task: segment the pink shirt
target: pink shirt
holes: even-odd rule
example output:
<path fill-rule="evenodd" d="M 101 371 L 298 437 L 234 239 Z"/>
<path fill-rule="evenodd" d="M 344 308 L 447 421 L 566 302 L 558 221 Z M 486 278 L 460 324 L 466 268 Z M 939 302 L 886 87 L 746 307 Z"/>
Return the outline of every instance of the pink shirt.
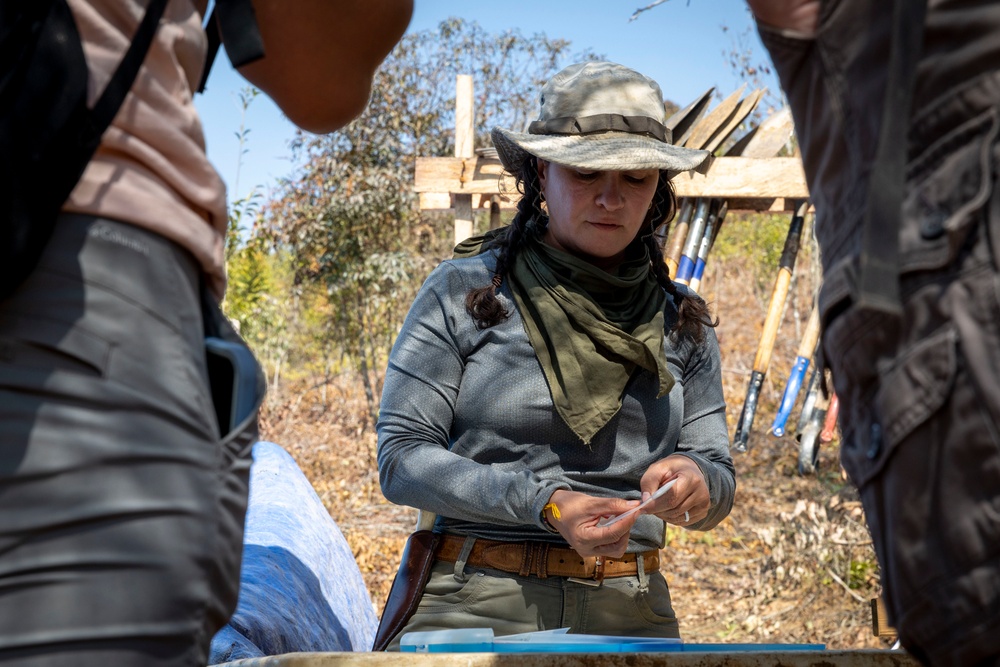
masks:
<path fill-rule="evenodd" d="M 96 215 L 134 224 L 167 237 L 190 251 L 203 267 L 213 291 L 221 298 L 225 288 L 224 239 L 227 225 L 225 185 L 207 158 L 203 131 L 191 97 L 203 70 L 207 43 L 201 15 L 192 0 L 170 0 L 138 77 L 86 171 L 64 207 L 64 211 Z M 81 36 L 89 70 L 88 103 L 93 106 L 127 49 L 146 8 L 135 0 L 68 0 Z"/>

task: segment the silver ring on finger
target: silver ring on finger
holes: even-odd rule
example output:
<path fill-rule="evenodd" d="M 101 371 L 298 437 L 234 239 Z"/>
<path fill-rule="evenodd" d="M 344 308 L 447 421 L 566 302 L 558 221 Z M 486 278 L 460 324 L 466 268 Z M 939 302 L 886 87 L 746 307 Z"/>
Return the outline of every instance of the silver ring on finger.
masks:
<path fill-rule="evenodd" d="M 684 521 L 685 523 L 689 523 L 690 522 L 690 518 L 689 511 L 685 511 L 684 514 Z"/>

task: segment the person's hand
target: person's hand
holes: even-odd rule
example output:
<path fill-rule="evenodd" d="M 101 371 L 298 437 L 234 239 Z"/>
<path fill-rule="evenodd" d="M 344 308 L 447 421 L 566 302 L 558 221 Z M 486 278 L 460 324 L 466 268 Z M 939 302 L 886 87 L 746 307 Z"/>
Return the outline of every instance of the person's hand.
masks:
<path fill-rule="evenodd" d="M 616 516 L 638 505 L 640 501 L 615 498 L 601 498 L 577 492 L 565 490 L 556 490 L 548 501 L 558 507 L 560 517 L 554 517 L 551 510 L 546 514 L 550 523 L 562 536 L 572 548 L 582 556 L 599 556 L 611 558 L 621 558 L 625 552 L 628 542 L 630 531 L 639 513 L 634 514 L 608 527 L 598 526 L 598 521 L 607 516 Z"/>
<path fill-rule="evenodd" d="M 677 479 L 672 488 L 654 502 L 640 510 L 645 514 L 653 514 L 669 523 L 682 526 L 689 526 L 698 522 L 705 518 L 711 508 L 710 496 L 706 480 L 699 466 L 689 457 L 678 454 L 673 454 L 651 465 L 640 480 L 643 501 L 661 486 L 672 479 Z"/>

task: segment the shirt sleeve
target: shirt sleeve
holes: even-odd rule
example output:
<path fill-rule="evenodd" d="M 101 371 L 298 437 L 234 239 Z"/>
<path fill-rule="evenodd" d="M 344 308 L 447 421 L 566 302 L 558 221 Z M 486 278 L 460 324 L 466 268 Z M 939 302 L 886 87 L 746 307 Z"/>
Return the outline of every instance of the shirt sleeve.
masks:
<path fill-rule="evenodd" d="M 816 47 L 816 38 L 769 26 L 757 20 L 756 26 L 762 43 L 768 51 L 778 77 L 782 90 L 788 98 L 792 109 L 804 108 L 799 97 L 808 97 L 817 93 L 813 89 L 815 82 L 823 79 L 812 76 L 812 68 L 819 65 L 812 56 Z"/>
<path fill-rule="evenodd" d="M 466 521 L 506 525 L 541 524 L 534 511 L 558 488 L 569 488 L 566 484 L 542 479 L 529 470 L 507 470 L 477 462 L 450 451 L 451 431 L 467 356 L 474 347 L 478 332 L 463 303 L 471 286 L 460 271 L 446 261 L 430 275 L 413 302 L 389 358 L 378 419 L 378 468 L 383 495 L 391 502 Z"/>
<path fill-rule="evenodd" d="M 721 373 L 721 356 L 714 328 L 706 327 L 704 342 L 694 345 L 682 378 L 684 390 L 684 418 L 676 452 L 689 457 L 699 466 L 707 482 L 712 505 L 707 518 L 688 527 L 697 530 L 708 530 L 714 527 L 728 515 L 732 508 L 736 489 L 735 470 L 729 448 L 729 437 Z"/>

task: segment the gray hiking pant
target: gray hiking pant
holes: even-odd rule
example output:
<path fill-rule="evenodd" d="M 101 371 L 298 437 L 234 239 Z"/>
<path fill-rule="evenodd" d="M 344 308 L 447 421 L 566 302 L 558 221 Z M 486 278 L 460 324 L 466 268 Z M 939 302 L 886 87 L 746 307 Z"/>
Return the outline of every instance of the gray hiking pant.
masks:
<path fill-rule="evenodd" d="M 250 456 L 248 438 L 221 439 L 207 384 L 199 270 L 191 256 L 169 241 L 129 225 L 86 216 L 63 215 L 36 271 L 0 308 L 0 665 L 204 665 L 211 637 L 225 622 L 236 604 Z"/>

